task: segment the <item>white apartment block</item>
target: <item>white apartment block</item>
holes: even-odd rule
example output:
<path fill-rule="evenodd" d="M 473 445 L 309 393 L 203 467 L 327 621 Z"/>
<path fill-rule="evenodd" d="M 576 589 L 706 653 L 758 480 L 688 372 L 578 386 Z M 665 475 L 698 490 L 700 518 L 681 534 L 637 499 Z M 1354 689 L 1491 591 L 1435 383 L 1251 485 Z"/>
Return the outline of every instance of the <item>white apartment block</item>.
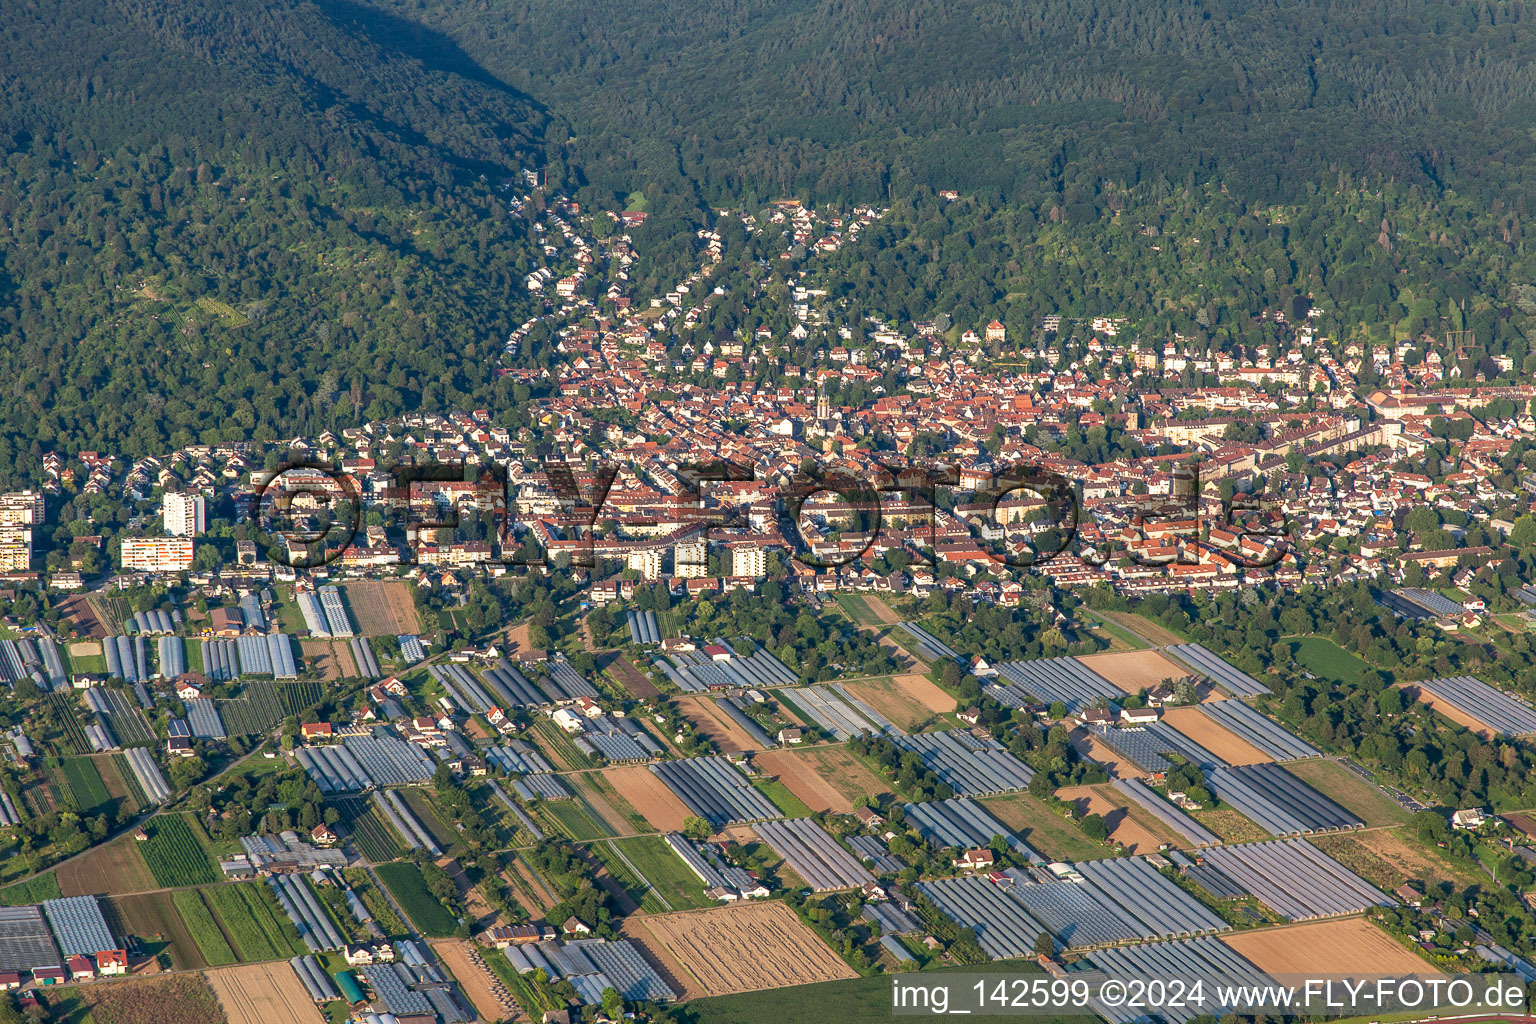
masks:
<path fill-rule="evenodd" d="M 206 501 L 203 495 L 183 492 L 166 492 L 163 496 L 162 512 L 164 530 L 173 537 L 195 537 L 206 531 Z"/>
<path fill-rule="evenodd" d="M 146 572 L 175 572 L 189 570 L 192 566 L 194 541 L 189 538 L 123 538 L 121 547 L 122 565 L 125 570 L 136 570 Z"/>
<path fill-rule="evenodd" d="M 2 525 L 0 529 L 0 572 L 28 572 L 31 567 L 32 543 L 32 531 L 30 526 L 12 525 Z"/>
<path fill-rule="evenodd" d="M 765 548 L 753 545 L 732 548 L 732 576 L 739 577 L 761 578 L 767 574 L 767 552 Z"/>
<path fill-rule="evenodd" d="M 661 578 L 663 561 L 661 549 L 642 549 L 629 552 L 627 560 L 628 568 L 636 571 L 646 580 L 655 580 Z"/>
<path fill-rule="evenodd" d="M 0 494 L 0 526 L 30 526 L 42 523 L 44 516 L 44 497 L 40 492 L 24 491 Z"/>
<path fill-rule="evenodd" d="M 708 574 L 708 543 L 704 538 L 694 538 L 678 542 L 674 547 L 674 575 L 681 578 L 702 578 Z"/>

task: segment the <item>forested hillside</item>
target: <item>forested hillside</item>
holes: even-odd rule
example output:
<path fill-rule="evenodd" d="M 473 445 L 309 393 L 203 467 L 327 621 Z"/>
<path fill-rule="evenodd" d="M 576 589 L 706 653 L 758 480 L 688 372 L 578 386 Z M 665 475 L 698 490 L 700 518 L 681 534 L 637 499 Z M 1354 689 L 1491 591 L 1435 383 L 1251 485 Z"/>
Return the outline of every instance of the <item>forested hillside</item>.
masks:
<path fill-rule="evenodd" d="M 7 74 L 0 81 L 0 136 L 8 156 L 0 168 L 0 351 L 9 370 L 0 407 L 0 476 L 20 480 L 36 473 L 35 454 L 57 446 L 138 455 L 198 440 L 288 436 L 418 406 L 451 407 L 488 391 L 492 356 L 526 300 L 521 278 L 529 261 L 529 233 L 488 185 L 535 161 L 546 119 L 539 107 L 483 74 L 450 44 L 418 29 L 373 18 L 361 29 L 347 9 L 280 0 L 207 5 L 189 0 L 64 0 L 0 6 Z"/>
<path fill-rule="evenodd" d="M 1338 167 L 1438 184 L 1513 190 L 1532 151 L 1525 127 L 1536 108 L 1536 71 L 1530 63 L 1536 24 L 1528 3 L 1377 0 L 1030 0 L 922 0 L 893 4 L 822 0 L 726 0 L 708 3 L 649 0 L 371 0 L 376 7 L 416 18 L 451 35 L 492 71 L 561 111 L 578 138 L 567 150 L 576 176 L 619 194 L 649 182 L 698 181 L 711 201 L 736 196 L 874 200 L 911 182 L 1016 195 L 1099 181 L 1218 179 L 1243 196 L 1290 195 Z"/>
<path fill-rule="evenodd" d="M 1522 245 L 1536 106 L 1536 21 L 1528 4 L 1318 0 L 1072 0 L 908 3 L 501 0 L 55 0 L 0 6 L 5 52 L 0 107 L 0 356 L 11 369 L 0 402 L 0 486 L 35 478 L 41 451 L 95 449 L 133 457 L 200 440 L 285 437 L 415 409 L 497 404 L 494 364 L 502 340 L 532 309 L 521 279 L 538 258 L 527 222 L 498 200 L 497 186 L 523 165 L 541 165 L 588 208 L 618 209 L 641 194 L 651 217 L 634 232 L 639 290 L 662 288 L 692 264 L 692 234 L 719 207 L 756 209 L 769 198 L 892 204 L 880 228 L 827 263 L 859 287 L 854 313 L 1026 321 L 1045 312 L 1130 314 L 1151 331 L 1206 332 L 1217 345 L 1263 340 L 1250 316 L 1312 294 L 1336 318 L 1326 329 L 1383 336 L 1430 327 L 1470 327 L 1491 350 L 1526 355 L 1522 324 L 1536 306 Z M 958 188 L 964 200 L 945 206 L 933 193 Z"/>

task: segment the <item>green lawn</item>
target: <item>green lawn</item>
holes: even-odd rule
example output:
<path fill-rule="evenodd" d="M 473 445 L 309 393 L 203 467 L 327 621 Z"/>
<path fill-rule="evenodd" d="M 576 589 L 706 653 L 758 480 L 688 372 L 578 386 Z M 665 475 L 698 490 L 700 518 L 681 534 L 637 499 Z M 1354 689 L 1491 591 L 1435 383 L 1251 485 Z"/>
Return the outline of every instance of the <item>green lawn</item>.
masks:
<path fill-rule="evenodd" d="M 1358 684 L 1362 674 L 1371 667 L 1357 656 L 1342 649 L 1330 638 L 1314 635 L 1291 640 L 1292 655 L 1298 664 L 1315 676 L 1348 684 Z"/>
<path fill-rule="evenodd" d="M 810 817 L 813 812 L 801 801 L 780 781 L 757 778 L 752 780 L 752 785 L 789 817 Z"/>
<path fill-rule="evenodd" d="M 613 854 L 616 849 L 642 877 L 651 899 L 660 898 L 658 909 L 669 910 L 698 909 L 718 905 L 704 896 L 704 885 L 660 837 L 645 836 L 601 842 L 593 846 L 606 863 L 626 867 L 625 862 Z"/>
<path fill-rule="evenodd" d="M 1074 861 L 1100 859 L 1113 856 L 1114 852 L 1108 845 L 1089 839 L 1075 824 L 1027 792 L 1019 792 L 980 801 L 1000 822 L 1016 832 L 1031 849 L 1054 861 Z"/>

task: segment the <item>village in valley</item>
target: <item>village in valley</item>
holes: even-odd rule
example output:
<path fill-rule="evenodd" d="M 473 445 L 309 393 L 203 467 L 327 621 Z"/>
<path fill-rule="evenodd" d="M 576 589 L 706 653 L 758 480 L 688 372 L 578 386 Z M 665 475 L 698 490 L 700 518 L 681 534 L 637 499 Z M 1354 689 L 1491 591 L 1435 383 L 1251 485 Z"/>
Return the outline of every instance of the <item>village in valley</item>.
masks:
<path fill-rule="evenodd" d="M 654 295 L 636 287 L 646 206 L 591 212 L 529 171 L 497 192 L 509 211 L 536 220 L 543 258 L 522 282 L 542 308 L 490 351 L 508 407 L 422 411 L 277 442 L 196 443 L 149 457 L 49 450 L 36 488 L 0 496 L 0 747 L 0 985 L 20 1010 L 62 1021 L 124 1020 L 137 999 L 215 1008 L 235 1023 L 835 1019 L 898 972 L 964 970 L 1048 976 L 1241 970 L 1263 975 L 1507 972 L 1536 985 L 1536 735 L 1532 484 L 1536 391 L 1452 329 L 1383 341 L 1335 340 L 1311 300 L 1253 312 L 1272 341 L 1243 353 L 1140 330 L 1135 309 L 1076 318 L 1030 309 L 1015 322 L 885 321 L 862 308 L 840 261 L 882 229 L 890 210 L 781 201 L 719 215 L 690 239 L 691 271 Z M 1137 1011 L 1093 1004 L 1079 1012 L 1129 1024 Z M 786 1009 L 822 981 L 814 1009 Z M 1168 1015 L 1177 1024 L 1234 1008 Z"/>

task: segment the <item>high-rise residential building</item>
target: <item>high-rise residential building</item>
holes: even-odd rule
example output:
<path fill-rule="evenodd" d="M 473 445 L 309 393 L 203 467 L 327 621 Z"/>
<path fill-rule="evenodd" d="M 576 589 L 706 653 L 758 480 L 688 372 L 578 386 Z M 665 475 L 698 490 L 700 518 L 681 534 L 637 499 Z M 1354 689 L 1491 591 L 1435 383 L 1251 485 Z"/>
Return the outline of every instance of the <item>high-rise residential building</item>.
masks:
<path fill-rule="evenodd" d="M 708 575 L 708 543 L 703 537 L 694 537 L 678 542 L 674 547 L 673 564 L 673 575 L 682 578 L 701 578 Z"/>
<path fill-rule="evenodd" d="M 734 577 L 761 578 L 767 574 L 767 552 L 765 548 L 757 545 L 745 545 L 732 548 L 732 573 Z"/>
<path fill-rule="evenodd" d="M 192 567 L 194 543 L 191 538 L 124 538 L 121 543 L 121 561 L 124 569 L 148 572 L 175 572 L 188 570 Z"/>
<path fill-rule="evenodd" d="M 30 526 L 40 524 L 44 517 L 44 497 L 42 493 L 28 490 L 24 491 L 0 494 L 0 526 Z"/>
<path fill-rule="evenodd" d="M 28 572 L 31 567 L 32 541 L 32 531 L 30 526 L 8 525 L 0 527 L 0 572 Z"/>
<path fill-rule="evenodd" d="M 202 534 L 206 528 L 205 516 L 206 502 L 203 495 L 190 493 L 167 491 L 163 497 L 162 510 L 164 530 L 173 537 L 194 537 Z"/>
<path fill-rule="evenodd" d="M 652 548 L 630 551 L 628 555 L 628 567 L 636 571 L 645 579 L 652 580 L 661 578 L 663 560 L 661 550 Z"/>

